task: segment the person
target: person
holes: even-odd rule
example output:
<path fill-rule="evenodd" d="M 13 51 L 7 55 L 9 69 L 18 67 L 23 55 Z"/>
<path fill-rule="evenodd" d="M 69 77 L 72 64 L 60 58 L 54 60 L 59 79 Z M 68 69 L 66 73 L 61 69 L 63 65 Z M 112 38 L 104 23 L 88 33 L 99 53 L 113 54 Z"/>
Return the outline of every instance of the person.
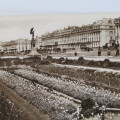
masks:
<path fill-rule="evenodd" d="M 119 56 L 119 48 L 117 48 L 116 52 L 116 56 Z"/>
<path fill-rule="evenodd" d="M 88 53 L 90 50 L 90 48 L 88 48 Z"/>
<path fill-rule="evenodd" d="M 77 52 L 73 53 L 76 55 L 74 56 L 77 56 Z"/>
<path fill-rule="evenodd" d="M 112 55 L 111 54 L 111 52 L 109 48 L 108 50 L 108 56 Z"/>
<path fill-rule="evenodd" d="M 101 56 L 101 50 L 99 48 L 98 52 L 98 56 Z"/>

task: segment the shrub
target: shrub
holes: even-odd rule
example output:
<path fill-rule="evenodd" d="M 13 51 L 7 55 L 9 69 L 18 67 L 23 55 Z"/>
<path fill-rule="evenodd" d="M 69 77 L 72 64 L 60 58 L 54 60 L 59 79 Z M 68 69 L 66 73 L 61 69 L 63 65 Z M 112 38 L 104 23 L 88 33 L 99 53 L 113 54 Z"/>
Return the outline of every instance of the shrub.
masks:
<path fill-rule="evenodd" d="M 47 56 L 47 58 L 46 59 L 51 61 L 53 59 L 52 56 Z"/>
<path fill-rule="evenodd" d="M 69 104 L 65 107 L 67 108 L 67 112 L 70 114 L 74 113 L 76 110 L 76 108 L 71 104 Z"/>
<path fill-rule="evenodd" d="M 78 60 L 78 64 L 83 64 L 84 62 L 84 58 L 83 57 L 79 57 Z"/>
<path fill-rule="evenodd" d="M 47 65 L 51 63 L 50 60 L 46 59 L 41 61 L 38 63 L 41 65 Z"/>
<path fill-rule="evenodd" d="M 81 105 L 84 111 L 85 110 L 93 108 L 94 105 L 95 107 L 95 103 L 94 100 L 93 100 L 89 98 L 84 100 L 83 100 L 81 104 Z"/>
<path fill-rule="evenodd" d="M 64 57 L 61 57 L 58 62 L 59 64 L 63 64 L 65 61 Z"/>
<path fill-rule="evenodd" d="M 89 61 L 87 65 L 94 65 L 95 63 L 96 62 L 92 60 L 90 61 Z"/>
<path fill-rule="evenodd" d="M 83 57 L 79 57 L 78 60 L 79 61 L 83 61 L 85 59 Z"/>
<path fill-rule="evenodd" d="M 109 67 L 110 62 L 109 59 L 105 59 L 103 62 L 103 67 Z"/>

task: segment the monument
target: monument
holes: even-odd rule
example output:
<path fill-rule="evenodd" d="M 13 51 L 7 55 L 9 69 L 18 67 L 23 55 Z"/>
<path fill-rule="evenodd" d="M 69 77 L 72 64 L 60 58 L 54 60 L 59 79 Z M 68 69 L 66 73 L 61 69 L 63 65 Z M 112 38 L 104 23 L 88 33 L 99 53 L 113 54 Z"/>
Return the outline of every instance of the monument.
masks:
<path fill-rule="evenodd" d="M 34 33 L 35 31 L 33 26 L 30 30 L 30 34 L 32 35 L 31 46 L 31 52 L 27 55 L 32 56 L 40 56 L 42 55 L 37 52 L 36 44 L 36 41 L 34 37 Z"/>

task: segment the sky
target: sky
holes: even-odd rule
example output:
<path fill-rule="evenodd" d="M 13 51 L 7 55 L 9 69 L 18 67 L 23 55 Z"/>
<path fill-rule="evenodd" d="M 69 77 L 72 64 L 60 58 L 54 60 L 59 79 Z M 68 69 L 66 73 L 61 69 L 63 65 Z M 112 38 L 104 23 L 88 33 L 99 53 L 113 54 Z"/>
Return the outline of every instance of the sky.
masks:
<path fill-rule="evenodd" d="M 65 27 L 70 26 L 80 26 L 84 24 L 90 24 L 95 21 L 100 19 L 107 18 L 116 18 L 120 17 L 120 10 L 119 3 L 120 5 L 120 0 L 0 0 L 0 41 L 6 41 L 15 40 L 19 38 L 25 38 L 31 39 L 31 35 L 29 34 L 31 26 L 35 28 L 35 35 L 41 36 L 43 34 L 47 32 L 52 32 L 53 30 L 62 29 Z"/>
<path fill-rule="evenodd" d="M 0 0 L 0 15 L 10 15 L 27 14 L 32 14 L 49 13 L 75 13 L 94 12 L 94 13 L 99 12 L 120 12 L 120 6 L 119 8 L 120 2 L 120 0 Z"/>
<path fill-rule="evenodd" d="M 27 15 L 9 16 L 4 16 L 0 17 L 0 41 L 6 41 L 15 40 L 21 38 L 28 39 L 26 38 L 31 39 L 30 30 L 33 26 L 35 30 L 35 36 L 39 36 L 39 37 L 47 32 L 51 32 L 58 29 L 63 29 L 64 27 L 73 26 L 80 26 L 88 24 L 92 24 L 95 21 L 100 20 L 104 18 L 116 18 L 120 17 L 120 13 L 110 13 L 104 14 L 106 13 L 98 14 L 87 14 L 83 13 L 85 14 L 50 14 L 32 15 Z"/>

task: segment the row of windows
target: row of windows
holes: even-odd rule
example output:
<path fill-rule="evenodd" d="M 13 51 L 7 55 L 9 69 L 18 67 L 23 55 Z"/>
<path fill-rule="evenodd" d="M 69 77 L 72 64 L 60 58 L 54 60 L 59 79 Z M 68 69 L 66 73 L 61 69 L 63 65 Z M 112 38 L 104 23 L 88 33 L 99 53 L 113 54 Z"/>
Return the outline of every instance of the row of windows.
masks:
<path fill-rule="evenodd" d="M 90 34 L 92 35 L 86 34 L 82 34 L 84 35 L 78 35 L 67 37 L 59 38 L 53 39 L 51 40 L 55 40 L 58 39 L 56 40 L 61 39 L 69 39 L 67 40 L 72 39 L 77 39 L 85 37 L 88 37 L 86 38 L 91 37 L 91 38 L 94 37 L 99 37 L 101 35 L 99 34 L 96 35 L 92 34 L 94 35 Z"/>
<path fill-rule="evenodd" d="M 76 38 L 89 37 L 96 37 L 101 35 L 98 33 L 94 33 L 90 34 L 83 34 L 70 36 L 68 37 L 64 37 L 60 39 L 65 39 L 63 38 L 67 39 L 74 38 L 72 39 Z"/>
<path fill-rule="evenodd" d="M 84 42 L 89 42 L 96 41 L 100 41 L 100 37 L 95 37 L 93 38 L 84 38 L 74 39 L 70 38 L 72 39 L 67 39 L 63 38 L 58 40 L 59 39 L 53 39 L 50 41 L 46 41 L 42 44 L 47 45 L 51 45 L 55 43 L 57 40 L 59 44 L 67 43 L 71 43 Z"/>
<path fill-rule="evenodd" d="M 86 27 L 79 29 L 81 30 L 76 30 L 73 32 L 78 32 L 91 30 L 95 29 L 99 29 L 101 27 L 97 26 L 93 27 L 94 26 L 90 27 Z"/>
<path fill-rule="evenodd" d="M 100 36 L 100 33 L 98 32 L 94 33 L 81 34 L 77 35 L 79 34 L 76 35 L 72 35 L 67 37 L 61 37 L 60 39 L 68 39 L 73 38 L 73 39 L 76 38 L 89 37 L 95 37 Z M 55 39 L 53 38 L 51 38 L 49 39 L 48 40 L 52 39 L 53 40 Z M 60 38 L 55 38 L 56 39 L 58 39 Z M 46 41 L 47 41 L 47 40 L 46 40 Z"/>
<path fill-rule="evenodd" d="M 83 31 L 87 31 L 97 29 L 101 28 L 98 26 L 93 26 L 95 27 L 91 26 L 90 27 L 86 27 L 80 28 L 77 30 L 72 30 L 65 32 L 67 31 L 63 32 L 57 33 L 57 35 L 63 35 L 67 34 L 80 32 Z M 93 34 L 93 33 L 92 32 L 92 34 Z"/>
<path fill-rule="evenodd" d="M 71 44 L 69 45 L 63 45 L 64 48 L 81 48 L 81 44 L 76 44 L 78 45 L 74 44 L 75 45 Z M 93 47 L 99 47 L 100 42 L 96 42 L 88 44 L 87 43 L 88 46 Z"/>
<path fill-rule="evenodd" d="M 68 40 L 70 39 L 66 40 L 65 38 L 64 43 L 68 43 L 79 42 L 86 42 L 95 41 L 99 41 L 100 39 L 100 37 L 96 37 L 94 38 L 86 38 L 76 39 L 72 39 Z M 62 41 L 61 40 L 61 42 L 62 42 Z M 59 41 L 59 43 L 60 43 L 60 42 Z"/>
<path fill-rule="evenodd" d="M 31 45 L 19 45 L 18 47 L 19 51 L 23 50 L 27 50 L 31 49 Z"/>

